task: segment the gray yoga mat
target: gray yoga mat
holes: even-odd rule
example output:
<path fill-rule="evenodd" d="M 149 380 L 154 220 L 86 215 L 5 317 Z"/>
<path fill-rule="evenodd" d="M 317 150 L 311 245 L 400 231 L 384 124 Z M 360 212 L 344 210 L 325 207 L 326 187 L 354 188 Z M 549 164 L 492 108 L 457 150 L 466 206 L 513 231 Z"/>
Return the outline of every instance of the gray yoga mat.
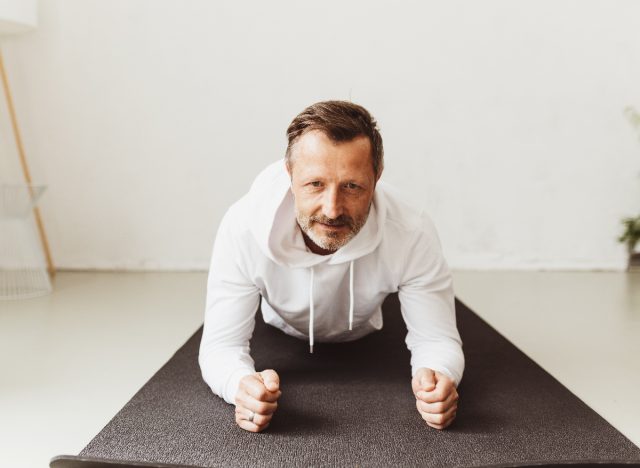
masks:
<path fill-rule="evenodd" d="M 307 344 L 265 324 L 258 312 L 251 348 L 257 369 L 276 368 L 281 378 L 282 397 L 270 427 L 261 434 L 248 433 L 235 425 L 233 407 L 211 393 L 201 377 L 197 359 L 201 330 L 197 331 L 78 455 L 53 458 L 52 468 L 116 467 L 118 462 L 134 466 L 418 466 L 478 467 L 483 466 L 599 466 L 603 463 L 640 466 L 640 449 L 470 310 L 456 300 L 457 317 L 467 363 L 464 378 L 459 388 L 460 398 L 457 420 L 443 432 L 428 427 L 418 415 L 410 384 L 409 354 L 404 343 L 406 328 L 401 317 L 397 295 L 392 295 L 384 302 L 384 329 L 352 343 L 316 344 L 311 355 Z"/>

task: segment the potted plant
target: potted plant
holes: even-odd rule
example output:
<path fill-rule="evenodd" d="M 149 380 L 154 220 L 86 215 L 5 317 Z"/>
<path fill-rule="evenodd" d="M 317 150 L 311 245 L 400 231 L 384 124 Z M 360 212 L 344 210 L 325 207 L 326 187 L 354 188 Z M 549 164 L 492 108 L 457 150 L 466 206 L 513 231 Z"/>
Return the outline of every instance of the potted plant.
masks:
<path fill-rule="evenodd" d="M 640 270 L 640 252 L 636 248 L 640 240 L 640 215 L 636 217 L 628 217 L 623 219 L 622 223 L 624 227 L 624 231 L 618 239 L 619 242 L 626 243 L 628 255 L 628 270 Z M 640 114 L 632 107 L 628 107 L 623 111 L 633 127 L 640 133 Z"/>
<path fill-rule="evenodd" d="M 622 224 L 626 227 L 623 233 L 618 239 L 618 241 L 626 244 L 628 253 L 628 270 L 640 270 L 640 252 L 635 249 L 640 239 L 640 216 L 633 218 L 626 218 L 622 220 Z"/>

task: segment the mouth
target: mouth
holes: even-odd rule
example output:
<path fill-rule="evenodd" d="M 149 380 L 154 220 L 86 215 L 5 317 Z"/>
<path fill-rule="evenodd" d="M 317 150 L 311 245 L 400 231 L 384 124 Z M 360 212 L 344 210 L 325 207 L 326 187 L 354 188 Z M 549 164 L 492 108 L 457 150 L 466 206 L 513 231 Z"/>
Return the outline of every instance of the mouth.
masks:
<path fill-rule="evenodd" d="M 347 224 L 332 225 L 326 224 L 319 222 L 315 223 L 323 229 L 330 231 L 336 231 L 341 230 L 347 228 Z"/>

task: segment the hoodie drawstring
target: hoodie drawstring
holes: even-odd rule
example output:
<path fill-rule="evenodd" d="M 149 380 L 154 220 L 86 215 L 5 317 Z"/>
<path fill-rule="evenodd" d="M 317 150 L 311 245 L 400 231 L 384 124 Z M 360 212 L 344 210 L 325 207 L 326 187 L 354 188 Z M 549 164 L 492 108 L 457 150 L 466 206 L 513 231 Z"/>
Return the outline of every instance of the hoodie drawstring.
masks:
<path fill-rule="evenodd" d="M 349 320 L 349 330 L 352 330 L 353 323 L 354 301 L 353 281 L 354 277 L 354 263 L 353 259 L 350 263 L 350 277 L 349 281 L 350 291 L 350 297 Z"/>
<path fill-rule="evenodd" d="M 313 353 L 314 335 L 314 329 L 313 325 L 314 319 L 314 307 L 313 292 L 313 288 L 314 270 L 312 266 L 310 269 L 310 275 L 309 298 L 310 305 L 309 322 L 309 337 L 310 353 Z"/>
<path fill-rule="evenodd" d="M 310 267 L 309 304 L 310 302 L 309 311 L 309 339 L 310 353 L 313 353 L 314 337 L 314 303 L 313 294 L 314 272 L 313 267 Z M 350 263 L 349 282 L 350 299 L 349 314 L 349 330 L 353 329 L 354 299 L 354 290 L 353 286 L 354 280 L 354 263 L 353 259 Z"/>

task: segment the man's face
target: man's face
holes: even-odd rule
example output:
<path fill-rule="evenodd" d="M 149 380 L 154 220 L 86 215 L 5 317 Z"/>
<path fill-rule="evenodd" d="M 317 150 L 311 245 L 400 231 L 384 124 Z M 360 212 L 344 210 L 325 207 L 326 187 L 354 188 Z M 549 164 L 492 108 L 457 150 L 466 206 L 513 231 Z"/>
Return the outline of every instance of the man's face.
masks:
<path fill-rule="evenodd" d="M 334 142 L 321 131 L 313 130 L 302 135 L 291 149 L 291 167 L 287 168 L 292 179 L 292 192 L 294 196 L 297 221 L 311 250 L 316 253 L 327 254 L 335 251 L 344 245 L 355 236 L 366 222 L 373 197 L 376 180 L 372 165 L 370 140 L 363 135 L 347 142 Z M 308 243 L 309 238 L 313 244 Z"/>

